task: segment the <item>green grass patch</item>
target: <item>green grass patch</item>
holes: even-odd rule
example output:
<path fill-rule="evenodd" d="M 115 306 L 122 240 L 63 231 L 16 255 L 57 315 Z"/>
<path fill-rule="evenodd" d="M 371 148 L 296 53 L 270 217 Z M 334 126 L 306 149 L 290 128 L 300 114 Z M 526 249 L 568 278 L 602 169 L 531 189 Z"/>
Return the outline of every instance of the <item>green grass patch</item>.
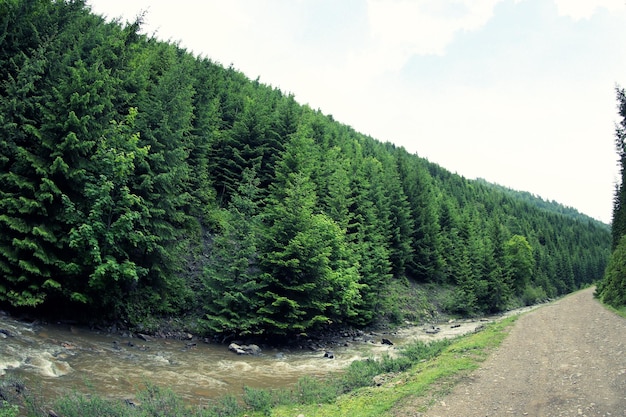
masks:
<path fill-rule="evenodd" d="M 499 345 L 508 333 L 508 330 L 518 317 L 514 316 L 488 326 L 480 332 L 456 338 L 438 354 L 425 360 L 421 359 L 406 370 L 380 386 L 372 386 L 362 387 L 339 396 L 334 402 L 328 404 L 284 405 L 275 407 L 269 415 L 273 417 L 291 417 L 302 414 L 308 417 L 342 417 L 347 415 L 360 417 L 392 415 L 393 408 L 418 396 L 425 398 L 433 393 L 437 386 L 453 384 L 468 372 L 477 368 L 493 349 Z"/>
<path fill-rule="evenodd" d="M 616 308 L 607 304 L 602 303 L 602 305 L 610 311 L 611 311 L 620 316 L 624 318 L 626 318 L 626 306 L 621 306 L 620 308 Z"/>

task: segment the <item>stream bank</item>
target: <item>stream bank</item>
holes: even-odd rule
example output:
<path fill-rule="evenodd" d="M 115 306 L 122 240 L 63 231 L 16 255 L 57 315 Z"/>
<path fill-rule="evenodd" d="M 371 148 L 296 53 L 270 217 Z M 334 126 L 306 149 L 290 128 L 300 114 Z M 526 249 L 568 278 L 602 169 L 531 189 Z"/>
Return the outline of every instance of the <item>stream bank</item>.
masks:
<path fill-rule="evenodd" d="M 0 376 L 9 375 L 23 380 L 26 386 L 35 387 L 47 398 L 54 398 L 74 391 L 133 401 L 138 390 L 148 382 L 170 388 L 183 399 L 194 404 L 228 394 L 240 394 L 244 386 L 256 388 L 277 388 L 295 384 L 302 376 L 323 376 L 343 370 L 354 360 L 380 357 L 386 354 L 393 356 L 399 347 L 414 340 L 426 341 L 452 337 L 474 331 L 481 325 L 499 318 L 493 317 L 405 327 L 394 331 L 343 331 L 321 338 L 301 338 L 285 346 L 272 346 L 266 343 L 260 344 L 261 352 L 256 355 L 237 355 L 228 350 L 228 345 L 212 343 L 188 333 L 175 339 L 150 336 L 125 330 L 109 331 L 95 330 L 65 323 L 50 324 L 20 321 L 5 314 L 0 316 Z"/>

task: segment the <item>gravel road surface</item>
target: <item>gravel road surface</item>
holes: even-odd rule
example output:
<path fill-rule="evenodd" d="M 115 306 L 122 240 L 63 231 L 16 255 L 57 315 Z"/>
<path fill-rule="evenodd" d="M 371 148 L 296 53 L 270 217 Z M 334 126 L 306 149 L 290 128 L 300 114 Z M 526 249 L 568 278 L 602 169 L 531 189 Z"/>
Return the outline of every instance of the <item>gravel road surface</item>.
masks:
<path fill-rule="evenodd" d="M 605 309 L 593 296 L 594 288 L 589 288 L 539 308 L 520 317 L 501 346 L 484 362 L 480 368 L 455 386 L 451 393 L 440 399 L 425 413 L 413 412 L 412 416 L 435 417 L 542 416 L 626 416 L 626 320 Z M 409 415 L 406 409 L 394 415 Z"/>

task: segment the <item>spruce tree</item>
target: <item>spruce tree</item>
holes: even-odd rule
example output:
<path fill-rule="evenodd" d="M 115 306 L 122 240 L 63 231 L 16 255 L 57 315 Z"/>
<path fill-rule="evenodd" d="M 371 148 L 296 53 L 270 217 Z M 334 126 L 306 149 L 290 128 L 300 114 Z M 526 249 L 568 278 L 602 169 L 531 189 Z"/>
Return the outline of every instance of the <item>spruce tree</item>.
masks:
<path fill-rule="evenodd" d="M 246 169 L 243 173 L 243 182 L 229 204 L 228 209 L 223 211 L 223 219 L 220 232 L 213 240 L 209 261 L 203 274 L 202 305 L 205 315 L 202 322 L 210 331 L 218 333 L 233 333 L 241 335 L 261 332 L 261 316 L 257 313 L 262 304 L 260 298 L 263 292 L 259 264 L 260 238 L 262 231 L 262 225 L 259 213 L 259 181 L 253 169 Z"/>
<path fill-rule="evenodd" d="M 442 280 L 443 271 L 441 235 L 437 209 L 438 198 L 435 194 L 432 179 L 419 158 L 415 155 L 411 156 L 404 152 L 398 152 L 398 165 L 403 188 L 411 210 L 413 227 L 408 232 L 411 236 L 412 255 L 407 264 L 407 268 L 409 275 L 420 281 L 438 282 Z"/>
<path fill-rule="evenodd" d="M 360 301 L 360 287 L 358 271 L 355 266 L 350 264 L 344 231 L 328 216 L 320 212 L 315 186 L 310 177 L 318 157 L 318 150 L 312 141 L 310 127 L 305 123 L 300 126 L 287 145 L 277 164 L 271 196 L 263 216 L 267 226 L 260 262 L 263 275 L 263 306 L 258 310 L 267 332 L 288 333 L 302 332 L 348 319 L 356 313 L 355 308 Z"/>
<path fill-rule="evenodd" d="M 359 324 L 368 324 L 377 316 L 384 313 L 383 308 L 386 289 L 392 276 L 388 234 L 388 212 L 383 211 L 384 203 L 375 199 L 383 196 L 378 177 L 381 172 L 380 163 L 372 158 L 356 159 L 355 168 L 352 174 L 351 189 L 353 190 L 352 203 L 350 210 L 354 217 L 348 229 L 348 239 L 356 257 L 359 272 L 361 276 L 361 282 L 364 286 L 361 291 L 363 300 L 359 308 Z"/>

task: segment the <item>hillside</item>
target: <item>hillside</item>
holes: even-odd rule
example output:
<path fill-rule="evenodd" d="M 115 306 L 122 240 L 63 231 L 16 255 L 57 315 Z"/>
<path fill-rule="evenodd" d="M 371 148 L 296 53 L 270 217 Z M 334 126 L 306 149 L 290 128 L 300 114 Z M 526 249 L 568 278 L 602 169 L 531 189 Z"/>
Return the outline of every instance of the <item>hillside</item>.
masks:
<path fill-rule="evenodd" d="M 566 293 L 602 277 L 612 244 L 608 226 L 582 215 L 573 215 L 556 203 L 540 202 L 481 181 L 468 180 L 395 146 L 367 136 L 321 112 L 297 103 L 294 97 L 205 58 L 195 57 L 176 45 L 142 35 L 140 21 L 125 25 L 93 15 L 83 1 L 14 0 L 0 4 L 0 135 L 0 302 L 16 310 L 122 321 L 146 329 L 158 317 L 195 317 L 205 333 L 262 334 L 298 333 L 330 326 L 364 326 L 381 317 L 402 321 L 396 298 L 399 289 L 412 282 L 454 287 L 445 307 L 454 314 L 494 312 Z"/>
<path fill-rule="evenodd" d="M 599 283 L 596 295 L 605 303 L 626 313 L 626 236 L 626 191 L 626 90 L 620 87 L 616 87 L 619 114 L 622 119 L 616 124 L 615 143 L 619 162 L 621 178 L 616 187 L 614 200 L 611 230 L 612 236 L 612 251 L 603 280 Z"/>

